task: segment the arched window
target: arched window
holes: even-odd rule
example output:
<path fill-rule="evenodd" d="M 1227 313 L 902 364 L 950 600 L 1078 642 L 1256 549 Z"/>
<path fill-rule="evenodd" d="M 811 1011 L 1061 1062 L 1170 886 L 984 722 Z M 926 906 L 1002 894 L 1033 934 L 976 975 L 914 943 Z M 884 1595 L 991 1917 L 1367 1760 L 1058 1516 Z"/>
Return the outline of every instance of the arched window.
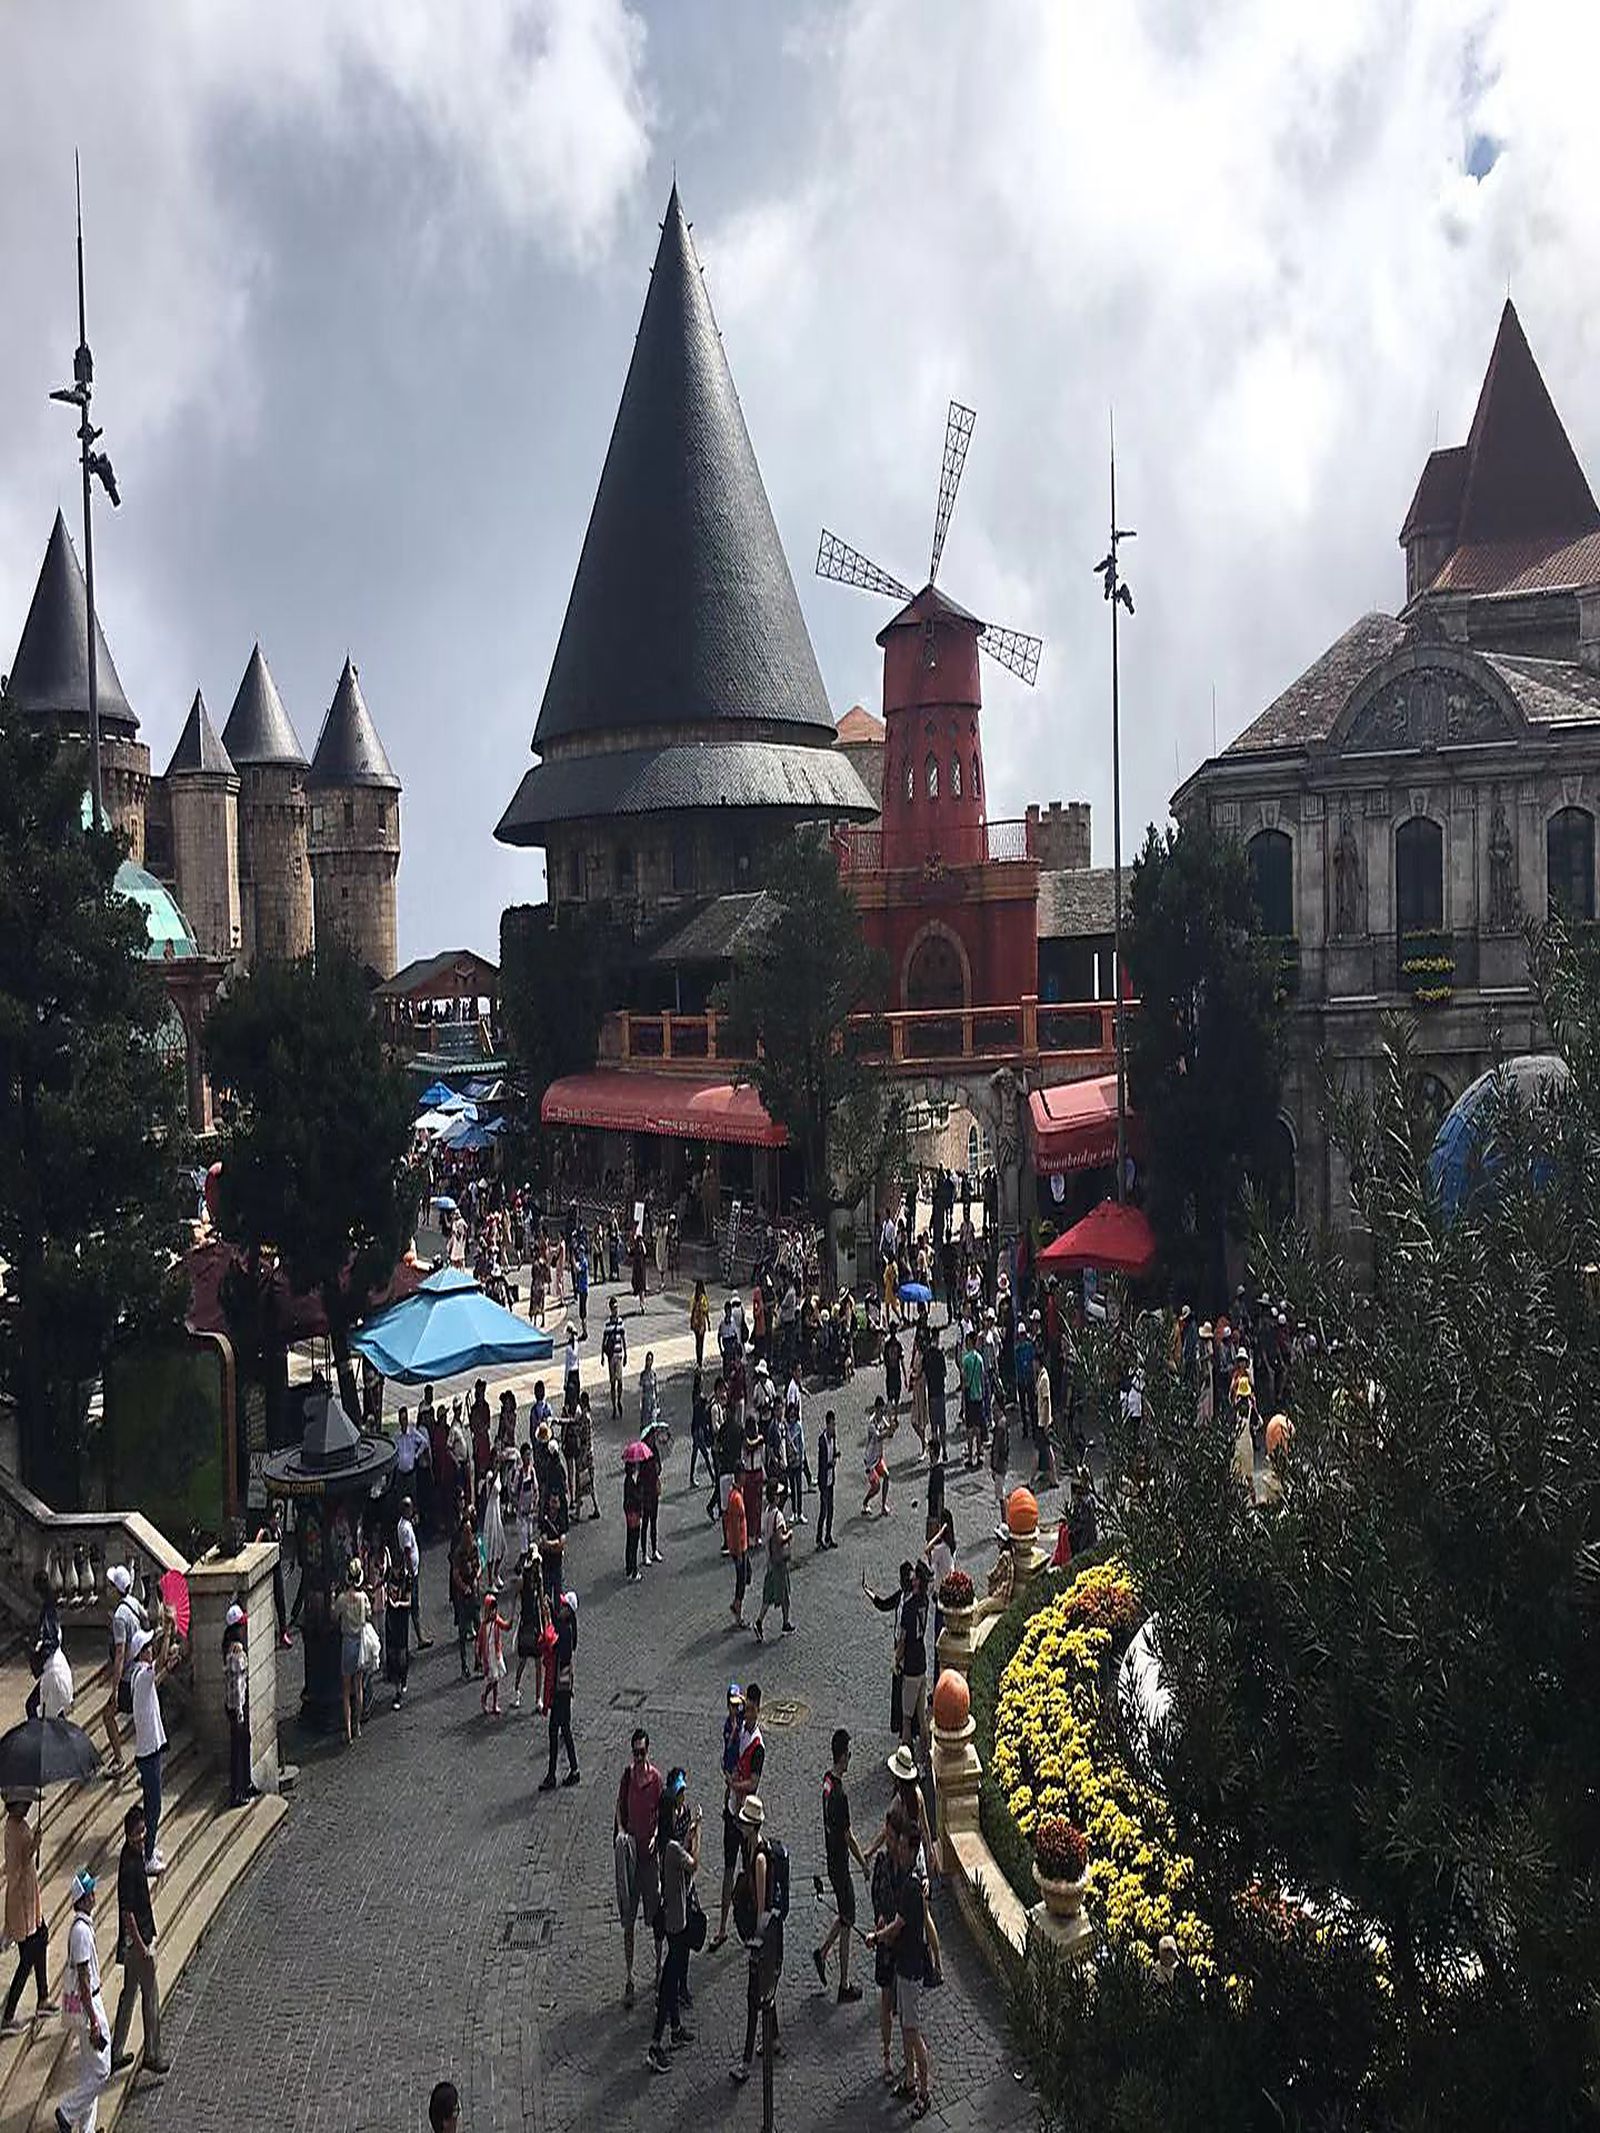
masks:
<path fill-rule="evenodd" d="M 922 939 L 912 955 L 905 979 L 906 1007 L 911 1010 L 963 1007 L 966 1003 L 966 979 L 960 953 L 956 946 L 944 933 L 931 933 Z"/>
<path fill-rule="evenodd" d="M 1553 815 L 1547 826 L 1547 871 L 1549 912 L 1570 921 L 1592 921 L 1595 915 L 1595 819 L 1587 809 L 1566 806 Z"/>
<path fill-rule="evenodd" d="M 1444 921 L 1443 876 L 1443 832 L 1439 824 L 1419 815 L 1400 825 L 1395 837 L 1397 934 L 1403 939 L 1406 935 L 1441 929 Z"/>
<path fill-rule="evenodd" d="M 939 797 L 939 767 L 936 755 L 930 750 L 926 758 L 925 769 L 925 777 L 927 797 L 930 801 L 937 801 Z"/>
<path fill-rule="evenodd" d="M 908 761 L 905 770 L 905 799 L 909 803 L 914 801 L 916 791 L 914 765 Z"/>
<path fill-rule="evenodd" d="M 1271 937 L 1288 938 L 1295 934 L 1293 887 L 1293 850 L 1291 837 L 1277 829 L 1264 829 L 1252 837 L 1247 848 L 1247 859 L 1253 896 L 1260 914 L 1264 932 Z"/>
<path fill-rule="evenodd" d="M 979 754 L 974 750 L 972 758 L 971 792 L 974 797 L 981 797 L 981 770 Z"/>
<path fill-rule="evenodd" d="M 959 754 L 953 754 L 951 765 L 951 778 L 950 791 L 953 798 L 958 799 L 962 797 L 962 768 Z"/>

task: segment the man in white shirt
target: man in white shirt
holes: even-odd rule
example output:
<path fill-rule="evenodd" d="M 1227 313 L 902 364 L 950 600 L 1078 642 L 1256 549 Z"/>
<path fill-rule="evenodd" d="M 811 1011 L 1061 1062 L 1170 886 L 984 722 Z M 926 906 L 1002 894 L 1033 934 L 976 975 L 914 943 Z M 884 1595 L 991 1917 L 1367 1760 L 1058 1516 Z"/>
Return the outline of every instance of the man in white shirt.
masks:
<path fill-rule="evenodd" d="M 427 1649 L 433 1641 L 423 1634 L 420 1618 L 420 1549 L 416 1530 L 414 1501 L 410 1494 L 402 1496 L 396 1527 L 396 1546 L 407 1567 L 411 1582 L 411 1617 L 416 1636 L 417 1649 Z"/>
<path fill-rule="evenodd" d="M 54 2114 L 57 2133 L 95 2133 L 98 2100 L 110 2080 L 111 2031 L 103 1999 L 93 1920 L 96 1885 L 94 1873 L 84 1867 L 73 1881 L 73 1915 L 68 1936 L 66 2011 L 74 2026 L 76 2048 L 71 2065 L 71 2085 Z"/>
<path fill-rule="evenodd" d="M 103 1715 L 111 1756 L 112 1776 L 120 1774 L 124 1767 L 122 1740 L 118 1716 L 131 1710 L 125 1685 L 130 1639 L 144 1630 L 144 1616 L 138 1602 L 131 1597 L 132 1575 L 126 1564 L 114 1564 L 107 1571 L 107 1582 L 119 1598 L 110 1624 L 111 1647 L 111 1667 L 109 1693 Z"/>
<path fill-rule="evenodd" d="M 136 1765 L 141 1783 L 145 1812 L 145 1861 L 147 1873 L 153 1876 L 165 1870 L 166 1863 L 156 1844 L 162 1797 L 162 1759 L 167 1740 L 161 1711 L 158 1684 L 158 1669 L 165 1659 L 165 1638 L 142 1630 L 129 1646 L 132 1691 Z"/>

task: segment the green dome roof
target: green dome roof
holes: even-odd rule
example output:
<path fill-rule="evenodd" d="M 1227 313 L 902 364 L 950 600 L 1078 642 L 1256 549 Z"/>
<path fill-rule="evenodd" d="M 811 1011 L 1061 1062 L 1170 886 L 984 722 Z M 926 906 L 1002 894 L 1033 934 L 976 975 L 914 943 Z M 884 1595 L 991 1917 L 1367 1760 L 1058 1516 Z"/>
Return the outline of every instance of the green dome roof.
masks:
<path fill-rule="evenodd" d="M 149 940 L 147 954 L 153 961 L 197 957 L 199 952 L 196 941 L 177 903 L 169 891 L 150 872 L 127 859 L 118 866 L 114 881 L 116 893 L 141 906 L 144 912 Z"/>

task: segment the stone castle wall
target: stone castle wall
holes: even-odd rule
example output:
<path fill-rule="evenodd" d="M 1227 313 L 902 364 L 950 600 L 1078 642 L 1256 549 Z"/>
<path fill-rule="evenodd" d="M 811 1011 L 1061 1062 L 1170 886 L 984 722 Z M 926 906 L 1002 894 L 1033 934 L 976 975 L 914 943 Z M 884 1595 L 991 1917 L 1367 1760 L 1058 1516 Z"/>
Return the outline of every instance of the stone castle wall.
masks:
<path fill-rule="evenodd" d="M 170 824 L 171 867 L 178 900 L 203 956 L 229 962 L 241 951 L 243 928 L 238 857 L 238 777 L 189 774 L 162 782 Z"/>
<path fill-rule="evenodd" d="M 309 800 L 308 852 L 314 891 L 315 932 L 319 940 L 344 939 L 360 962 L 387 979 L 398 969 L 397 926 L 397 876 L 400 854 L 400 794 L 390 788 L 317 788 Z"/>
<path fill-rule="evenodd" d="M 308 811 L 304 772 L 297 767 L 269 764 L 242 767 L 238 803 L 242 945 L 245 961 L 252 963 L 260 956 L 294 959 L 311 952 L 314 934 L 313 886 L 308 856 Z"/>
<path fill-rule="evenodd" d="M 151 780 L 149 748 L 135 740 L 114 738 L 102 730 L 101 750 L 102 805 L 113 826 L 127 837 L 130 859 L 140 867 L 145 863 L 145 811 Z"/>
<path fill-rule="evenodd" d="M 1025 812 L 1032 831 L 1034 851 L 1042 868 L 1053 870 L 1085 869 L 1091 865 L 1091 811 L 1089 803 L 1077 801 L 1065 804 L 1053 800 L 1046 808 L 1031 803 Z"/>

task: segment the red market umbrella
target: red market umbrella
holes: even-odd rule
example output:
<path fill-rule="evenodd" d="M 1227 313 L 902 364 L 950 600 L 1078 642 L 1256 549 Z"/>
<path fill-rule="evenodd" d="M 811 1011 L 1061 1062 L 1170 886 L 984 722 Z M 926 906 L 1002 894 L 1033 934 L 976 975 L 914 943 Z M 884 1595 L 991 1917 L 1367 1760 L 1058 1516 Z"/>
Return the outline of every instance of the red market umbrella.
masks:
<path fill-rule="evenodd" d="M 1150 1273 L 1157 1260 L 1157 1245 L 1148 1221 L 1139 1209 L 1107 1199 L 1045 1248 L 1039 1255 L 1039 1268 L 1060 1271 L 1091 1267 L 1099 1271 L 1138 1278 Z"/>
<path fill-rule="evenodd" d="M 174 1568 L 164 1573 L 158 1583 L 158 1592 L 162 1601 L 170 1610 L 179 1636 L 186 1638 L 189 1632 L 191 1617 L 191 1604 L 189 1590 L 183 1573 Z"/>

